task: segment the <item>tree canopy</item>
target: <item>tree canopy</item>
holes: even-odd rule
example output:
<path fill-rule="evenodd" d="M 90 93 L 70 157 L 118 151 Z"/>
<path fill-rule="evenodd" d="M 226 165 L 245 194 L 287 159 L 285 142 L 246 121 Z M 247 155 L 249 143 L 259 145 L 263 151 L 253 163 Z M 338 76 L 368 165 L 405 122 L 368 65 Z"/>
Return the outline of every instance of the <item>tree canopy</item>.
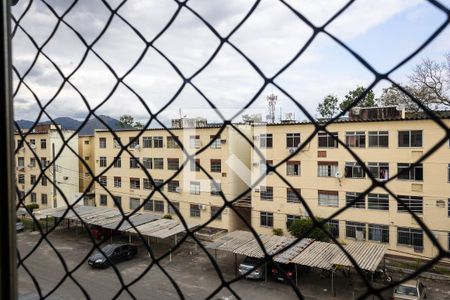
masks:
<path fill-rule="evenodd" d="M 329 236 L 321 229 L 319 228 L 315 228 L 306 236 L 303 235 L 314 226 L 311 218 L 302 218 L 302 219 L 294 221 L 288 229 L 290 233 L 294 236 L 298 238 L 304 236 L 302 237 L 306 237 L 314 239 L 320 241 L 325 241 L 325 242 L 330 240 Z M 328 225 L 324 225 L 324 229 L 330 232 L 330 229 Z M 322 219 L 318 218 L 319 222 Z"/>
<path fill-rule="evenodd" d="M 125 115 L 127 114 L 120 116 L 119 122 L 119 126 L 122 128 L 131 128 L 142 129 L 144 126 L 141 122 L 137 121 L 135 123 L 134 118 L 134 117 L 130 115 Z"/>

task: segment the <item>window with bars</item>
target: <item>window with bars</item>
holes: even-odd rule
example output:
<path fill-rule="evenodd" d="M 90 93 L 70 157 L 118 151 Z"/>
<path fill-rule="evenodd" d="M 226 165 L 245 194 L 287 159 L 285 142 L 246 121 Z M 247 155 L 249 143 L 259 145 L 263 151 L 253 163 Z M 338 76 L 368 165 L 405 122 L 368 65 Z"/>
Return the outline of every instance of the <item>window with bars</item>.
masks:
<path fill-rule="evenodd" d="M 30 175 L 30 184 L 33 185 L 36 183 L 36 175 Z"/>
<path fill-rule="evenodd" d="M 173 149 L 177 149 L 180 148 L 179 143 L 179 141 L 178 136 L 172 137 L 174 136 L 167 136 L 167 140 L 166 138 L 167 144 L 167 148 Z"/>
<path fill-rule="evenodd" d="M 164 159 L 162 158 L 153 158 L 153 169 L 157 170 L 161 170 L 164 169 Z"/>
<path fill-rule="evenodd" d="M 346 205 L 353 208 L 359 208 L 364 209 L 366 208 L 365 201 L 365 197 L 361 197 L 361 193 L 353 192 L 346 192 Z"/>
<path fill-rule="evenodd" d="M 135 169 L 140 168 L 139 161 L 139 157 L 130 157 L 129 164 L 130 162 L 130 169 Z"/>
<path fill-rule="evenodd" d="M 18 174 L 18 183 L 21 184 L 25 184 L 25 174 Z"/>
<path fill-rule="evenodd" d="M 266 200 L 273 201 L 273 187 L 269 186 L 261 186 L 260 189 L 260 199 L 262 200 Z"/>
<path fill-rule="evenodd" d="M 31 201 L 32 203 L 36 203 L 37 201 L 37 194 L 33 192 L 30 194 Z"/>
<path fill-rule="evenodd" d="M 360 238 L 365 239 L 366 235 L 366 226 L 364 223 L 356 222 L 346 221 L 346 237 L 349 238 L 356 238 L 356 239 Z"/>
<path fill-rule="evenodd" d="M 195 135 L 193 136 L 189 136 L 189 145 L 191 149 L 199 149 L 201 146 L 201 142 L 200 137 L 199 135 Z"/>
<path fill-rule="evenodd" d="M 30 167 L 34 168 L 35 166 L 36 168 L 36 160 L 33 156 L 31 159 L 30 157 Z"/>
<path fill-rule="evenodd" d="M 390 195 L 386 194 L 369 193 L 368 196 L 368 209 L 375 210 L 381 210 L 388 211 L 389 209 L 389 196 Z"/>
<path fill-rule="evenodd" d="M 215 135 L 210 135 L 210 140 L 212 140 L 212 144 L 211 142 L 210 147 L 212 149 L 221 149 L 221 145 L 222 145 L 220 136 L 215 137 Z"/>
<path fill-rule="evenodd" d="M 389 179 L 389 163 L 381 162 L 369 162 L 368 164 L 368 168 L 373 177 L 380 180 L 384 181 Z"/>
<path fill-rule="evenodd" d="M 300 137 L 300 133 L 287 133 L 286 136 L 286 147 L 289 148 L 294 148 L 299 147 L 301 142 Z"/>
<path fill-rule="evenodd" d="M 168 166 L 168 170 L 178 170 L 179 168 L 179 159 L 177 158 L 168 158 L 167 160 Z"/>
<path fill-rule="evenodd" d="M 114 187 L 120 188 L 122 186 L 122 182 L 121 177 L 117 176 L 114 176 Z"/>
<path fill-rule="evenodd" d="M 335 161 L 330 162 L 324 161 L 319 161 L 318 164 L 318 177 L 333 177 L 337 174 L 338 170 L 338 162 L 333 162 Z"/>
<path fill-rule="evenodd" d="M 368 134 L 368 147 L 371 148 L 388 148 L 389 146 L 389 132 L 387 131 L 369 131 Z"/>
<path fill-rule="evenodd" d="M 272 148 L 273 146 L 273 135 L 271 134 L 260 134 L 259 137 L 259 144 L 260 148 Z"/>
<path fill-rule="evenodd" d="M 152 148 L 153 144 L 152 139 L 152 137 L 144 137 L 142 138 L 143 144 L 143 148 Z"/>
<path fill-rule="evenodd" d="M 319 206 L 332 207 L 338 207 L 339 205 L 339 198 L 338 193 L 337 191 L 333 191 L 319 190 L 318 193 L 318 204 Z"/>
<path fill-rule="evenodd" d="M 338 133 L 336 132 L 332 132 L 329 134 L 325 132 L 319 132 L 318 135 L 318 147 L 321 148 L 338 148 L 338 143 L 336 139 L 338 138 Z"/>
<path fill-rule="evenodd" d="M 121 148 L 121 139 L 119 138 L 114 137 L 113 140 L 113 148 Z"/>
<path fill-rule="evenodd" d="M 190 204 L 190 215 L 191 217 L 195 217 L 197 218 L 201 217 L 201 206 L 198 204 Z"/>
<path fill-rule="evenodd" d="M 153 148 L 163 148 L 164 144 L 163 143 L 163 136 L 154 136 L 153 139 Z"/>
<path fill-rule="evenodd" d="M 199 172 L 201 171 L 200 166 L 200 159 L 194 159 L 196 160 L 191 160 L 190 163 L 190 171 L 193 172 Z"/>
<path fill-rule="evenodd" d="M 211 218 L 214 218 L 214 220 L 218 221 L 222 220 L 222 215 L 221 211 L 219 214 L 219 212 L 221 208 L 220 206 L 211 206 Z"/>
<path fill-rule="evenodd" d="M 161 213 L 164 213 L 164 201 L 158 200 L 148 199 L 144 204 L 144 210 L 149 211 Z"/>
<path fill-rule="evenodd" d="M 405 227 L 398 227 L 397 230 L 397 244 L 405 246 L 408 246 L 422 248 L 423 246 L 423 231 L 422 229 L 418 229 Z"/>
<path fill-rule="evenodd" d="M 17 166 L 20 167 L 24 167 L 25 165 L 25 158 L 23 157 L 18 157 L 17 160 Z"/>
<path fill-rule="evenodd" d="M 140 144 L 139 142 L 139 138 L 135 137 L 129 137 L 129 147 L 133 149 L 138 147 Z"/>
<path fill-rule="evenodd" d="M 152 161 L 153 163 L 152 159 L 153 158 L 145 157 L 144 157 L 142 161 L 143 166 L 147 169 L 152 169 L 152 164 L 153 166 Z"/>
<path fill-rule="evenodd" d="M 411 131 L 399 131 L 398 134 L 398 147 L 422 147 L 422 131 L 420 130 L 413 130 Z"/>
<path fill-rule="evenodd" d="M 295 189 L 289 188 L 286 189 L 286 194 L 287 202 L 290 203 L 300 203 L 300 197 L 296 194 L 300 195 L 300 189 L 298 188 Z"/>
<path fill-rule="evenodd" d="M 385 243 L 389 243 L 389 227 L 388 225 L 368 224 L 368 240 L 373 241 L 375 241 Z"/>
<path fill-rule="evenodd" d="M 140 189 L 140 178 L 130 178 L 130 189 Z"/>
<path fill-rule="evenodd" d="M 41 204 L 43 205 L 47 205 L 48 203 L 48 195 L 46 194 L 41 194 Z"/>
<path fill-rule="evenodd" d="M 171 192 L 179 192 L 180 190 L 179 185 L 179 181 L 175 180 L 172 180 L 168 182 L 168 191 Z"/>
<path fill-rule="evenodd" d="M 271 212 L 260 212 L 260 226 L 267 227 L 273 227 L 273 213 Z"/>
<path fill-rule="evenodd" d="M 134 198 L 134 197 L 129 199 L 129 208 L 130 210 L 134 210 L 138 208 L 140 205 L 140 199 L 138 198 Z"/>
<path fill-rule="evenodd" d="M 350 147 L 361 148 L 365 148 L 366 144 L 366 136 L 364 131 L 347 131 L 345 136 L 346 144 L 346 145 Z"/>
<path fill-rule="evenodd" d="M 47 140 L 45 139 L 40 139 L 40 148 L 42 149 L 46 149 L 47 147 Z"/>
<path fill-rule="evenodd" d="M 107 185 L 107 176 L 100 176 L 99 181 L 100 185 L 104 186 L 105 188 Z"/>
<path fill-rule="evenodd" d="M 101 206 L 107 206 L 107 195 L 103 194 L 101 194 L 99 198 L 100 198 L 100 201 L 99 202 Z"/>
<path fill-rule="evenodd" d="M 211 181 L 211 185 L 210 187 L 211 189 L 210 194 L 213 196 L 220 196 L 221 188 L 221 184 L 217 182 Z"/>
<path fill-rule="evenodd" d="M 198 181 L 191 181 L 190 184 L 190 194 L 196 195 L 200 195 L 200 182 Z"/>
<path fill-rule="evenodd" d="M 100 158 L 99 156 L 99 163 L 100 167 L 107 167 L 107 158 L 105 156 L 101 156 Z"/>
<path fill-rule="evenodd" d="M 99 148 L 104 149 L 108 146 L 107 145 L 106 138 L 99 138 Z"/>
<path fill-rule="evenodd" d="M 301 174 L 301 166 L 300 161 L 287 161 L 286 164 L 286 175 L 289 176 L 300 176 Z"/>
<path fill-rule="evenodd" d="M 150 190 L 152 189 L 152 185 L 150 179 L 146 178 L 143 178 L 143 189 Z"/>
<path fill-rule="evenodd" d="M 114 158 L 113 167 L 116 168 L 121 168 L 121 157 L 119 156 Z"/>
<path fill-rule="evenodd" d="M 345 165 L 345 177 L 348 178 L 357 178 L 355 179 L 365 178 L 365 172 L 362 166 L 360 165 L 356 162 L 346 162 Z"/>
<path fill-rule="evenodd" d="M 42 176 L 41 179 L 41 185 L 43 186 L 47 186 L 48 179 L 46 178 L 48 177 Z"/>
<path fill-rule="evenodd" d="M 333 238 L 339 238 L 339 220 L 329 220 L 327 223 L 329 230 L 330 233 Z"/>
<path fill-rule="evenodd" d="M 398 198 L 403 201 L 404 204 L 413 212 L 418 214 L 422 214 L 423 212 L 423 197 L 417 196 L 398 195 Z M 409 213 L 407 209 L 402 203 L 398 202 L 397 207 L 397 211 L 400 213 Z"/>
<path fill-rule="evenodd" d="M 210 172 L 216 173 L 220 173 L 221 171 L 221 160 L 219 159 L 211 159 L 210 162 Z"/>
<path fill-rule="evenodd" d="M 401 180 L 422 181 L 423 181 L 423 166 L 422 164 L 418 164 L 414 166 L 412 165 L 414 164 L 406 163 L 399 163 L 397 164 L 398 168 L 397 170 L 398 174 L 398 179 Z"/>

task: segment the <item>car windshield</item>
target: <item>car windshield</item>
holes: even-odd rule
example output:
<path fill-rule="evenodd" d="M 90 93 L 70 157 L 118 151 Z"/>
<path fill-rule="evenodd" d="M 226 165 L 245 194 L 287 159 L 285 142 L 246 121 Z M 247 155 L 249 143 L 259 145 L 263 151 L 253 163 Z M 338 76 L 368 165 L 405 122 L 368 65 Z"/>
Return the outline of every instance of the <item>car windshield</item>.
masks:
<path fill-rule="evenodd" d="M 261 260 L 255 258 L 247 257 L 246 257 L 243 262 L 243 264 L 250 265 L 256 265 L 261 263 Z"/>
<path fill-rule="evenodd" d="M 397 286 L 395 290 L 395 293 L 404 295 L 413 296 L 418 296 L 417 289 L 414 287 L 405 286 L 399 285 L 401 286 Z"/>
<path fill-rule="evenodd" d="M 114 245 L 106 245 L 106 246 L 102 248 L 102 250 L 105 254 L 109 256 L 110 255 L 111 255 L 116 248 L 116 246 Z M 99 251 L 98 253 L 100 253 Z"/>

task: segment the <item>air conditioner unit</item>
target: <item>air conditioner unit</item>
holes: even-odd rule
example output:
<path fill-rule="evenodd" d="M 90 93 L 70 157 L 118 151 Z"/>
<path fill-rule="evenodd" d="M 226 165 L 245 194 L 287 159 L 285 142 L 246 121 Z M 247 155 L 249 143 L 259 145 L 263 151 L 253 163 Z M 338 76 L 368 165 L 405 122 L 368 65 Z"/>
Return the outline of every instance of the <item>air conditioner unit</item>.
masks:
<path fill-rule="evenodd" d="M 141 148 L 142 147 L 138 144 L 134 146 L 134 149 L 140 150 Z"/>
<path fill-rule="evenodd" d="M 294 152 L 298 149 L 296 148 L 290 148 L 288 149 L 289 153 L 293 154 L 291 153 L 296 153 Z"/>
<path fill-rule="evenodd" d="M 203 204 L 200 206 L 201 210 L 206 210 L 206 205 Z"/>
<path fill-rule="evenodd" d="M 37 147 L 33 144 L 31 144 L 29 145 L 31 149 L 35 149 Z"/>
<path fill-rule="evenodd" d="M 224 144 L 228 141 L 226 139 L 221 139 L 221 144 Z"/>
<path fill-rule="evenodd" d="M 337 170 L 334 176 L 337 178 L 342 178 L 342 174 L 338 171 Z"/>
<path fill-rule="evenodd" d="M 35 166 L 30 164 L 26 166 L 29 168 L 34 168 Z"/>

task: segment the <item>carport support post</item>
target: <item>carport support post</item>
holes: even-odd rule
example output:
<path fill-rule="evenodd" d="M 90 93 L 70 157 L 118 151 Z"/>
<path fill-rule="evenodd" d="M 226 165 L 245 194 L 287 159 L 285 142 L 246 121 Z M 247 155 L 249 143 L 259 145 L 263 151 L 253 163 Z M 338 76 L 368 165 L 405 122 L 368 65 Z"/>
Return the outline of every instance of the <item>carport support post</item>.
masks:
<path fill-rule="evenodd" d="M 234 253 L 234 261 L 235 271 L 235 275 L 236 277 L 238 273 L 237 270 L 237 255 L 238 254 Z"/>
<path fill-rule="evenodd" d="M 298 286 L 298 277 L 297 264 L 295 264 L 295 276 L 296 286 Z"/>
<path fill-rule="evenodd" d="M 150 240 L 148 235 L 147 237 L 147 242 L 149 248 L 150 246 Z M 148 250 L 148 255 L 150 258 L 150 253 Z"/>
<path fill-rule="evenodd" d="M 132 239 L 131 234 L 129 231 L 129 242 L 131 245 Z"/>
<path fill-rule="evenodd" d="M 331 273 L 331 280 L 332 296 L 335 297 L 336 297 L 336 292 L 334 286 L 334 271 L 332 268 Z"/>
<path fill-rule="evenodd" d="M 48 214 L 46 217 L 46 233 L 48 233 Z"/>
<path fill-rule="evenodd" d="M 267 264 L 268 263 L 264 262 L 264 274 L 266 284 L 268 279 L 266 278 L 268 277 L 267 270 Z"/>

